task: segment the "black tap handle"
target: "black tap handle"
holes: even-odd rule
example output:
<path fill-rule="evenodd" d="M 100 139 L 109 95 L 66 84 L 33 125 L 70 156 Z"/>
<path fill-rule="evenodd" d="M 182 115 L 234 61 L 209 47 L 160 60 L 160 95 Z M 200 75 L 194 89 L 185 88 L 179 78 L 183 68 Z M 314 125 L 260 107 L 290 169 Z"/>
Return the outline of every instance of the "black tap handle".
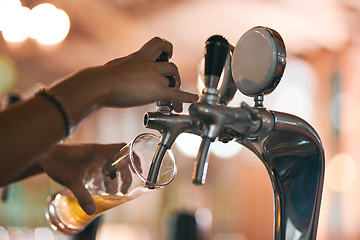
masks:
<path fill-rule="evenodd" d="M 218 35 L 214 35 L 209 38 L 206 42 L 205 47 L 205 76 L 213 76 L 220 77 L 221 74 L 227 57 L 229 52 L 229 44 L 227 40 L 222 36 Z M 207 80 L 209 81 L 204 84 L 208 87 L 211 87 L 215 88 L 217 87 L 218 81 L 219 80 L 215 81 Z M 210 79 L 212 78 L 207 78 Z"/>

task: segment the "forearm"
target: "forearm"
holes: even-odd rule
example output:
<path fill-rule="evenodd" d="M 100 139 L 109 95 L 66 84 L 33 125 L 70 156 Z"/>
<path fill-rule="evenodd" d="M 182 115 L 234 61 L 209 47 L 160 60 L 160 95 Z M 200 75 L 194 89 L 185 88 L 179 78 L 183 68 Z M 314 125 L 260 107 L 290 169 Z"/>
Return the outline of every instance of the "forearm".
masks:
<path fill-rule="evenodd" d="M 0 170 L 0 175 L 2 179 L 10 178 L 28 166 L 37 155 L 46 151 L 55 144 L 65 137 L 67 133 L 66 122 L 58 107 L 46 97 L 42 96 L 35 96 L 30 99 L 23 102 L 19 102 L 9 107 L 0 114 L 0 144 L 1 148 L 0 155 L 0 160 L 4 166 Z M 96 86 L 97 74 L 96 70 L 86 69 L 67 78 L 66 81 L 61 81 L 49 89 L 50 93 L 56 95 L 61 101 L 60 103 L 66 112 L 68 120 L 72 122 L 76 125 L 83 119 L 99 107 L 100 103 L 99 97 L 102 92 L 100 86 Z"/>
<path fill-rule="evenodd" d="M 173 101 L 174 111 L 182 111 L 182 102 L 195 102 L 199 96 L 190 93 L 184 92 L 177 88 L 169 88 L 169 82 L 166 76 L 175 76 L 178 88 L 181 84 L 179 73 L 175 64 L 164 62 L 155 62 L 156 58 L 164 51 L 172 56 L 172 45 L 159 38 L 153 38 L 137 52 L 126 57 L 113 60 L 102 66 L 84 69 L 56 83 L 43 93 L 23 102 L 17 103 L 0 113 L 0 161 L 2 165 L 0 172 L 1 179 L 13 178 L 33 164 L 34 158 L 47 150 L 62 139 L 68 134 L 69 122 L 75 126 L 94 111 L 102 106 L 113 107 L 128 107 L 144 105 L 157 101 Z"/>
<path fill-rule="evenodd" d="M 60 80 L 59 82 L 55 82 L 52 86 L 49 87 L 49 91 L 54 94 L 60 98 L 64 108 L 69 116 L 70 120 L 76 125 L 80 123 L 84 119 L 93 112 L 105 104 L 104 103 L 107 94 L 109 90 L 106 87 L 109 85 L 104 82 L 102 83 L 101 79 L 105 78 L 105 74 L 100 66 L 97 67 L 87 68 L 80 71 L 70 76 L 68 76 L 66 80 Z"/>
<path fill-rule="evenodd" d="M 3 166 L 0 170 L 0 175 L 2 179 L 10 178 L 23 169 L 30 165 L 33 158 L 40 153 L 45 151 L 60 140 L 65 136 L 65 128 L 63 119 L 61 115 L 51 102 L 40 96 L 36 96 L 25 102 L 20 102 L 3 111 L 0 116 L 0 144 L 1 148 L 0 155 L 0 159 Z"/>
<path fill-rule="evenodd" d="M 14 173 L 11 178 L 0 178 L 0 187 L 2 187 L 15 182 L 20 181 L 29 177 L 34 176 L 45 172 L 43 170 L 37 163 L 33 162 L 32 163 L 26 166 L 22 166 L 22 168 L 15 172 Z"/>

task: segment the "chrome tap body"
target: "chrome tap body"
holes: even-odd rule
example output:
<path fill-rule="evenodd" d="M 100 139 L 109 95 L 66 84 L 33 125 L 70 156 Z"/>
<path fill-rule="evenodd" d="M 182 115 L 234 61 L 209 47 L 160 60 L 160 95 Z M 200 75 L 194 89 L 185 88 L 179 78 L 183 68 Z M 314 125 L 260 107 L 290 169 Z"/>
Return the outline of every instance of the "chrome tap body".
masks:
<path fill-rule="evenodd" d="M 312 240 L 316 239 L 317 229 L 324 178 L 325 162 L 324 151 L 319 137 L 313 128 L 303 120 L 293 115 L 277 112 L 271 112 L 273 116 L 274 124 L 273 130 L 267 135 L 259 138 L 248 138 L 238 139 L 237 141 L 255 153 L 264 164 L 269 174 L 273 186 L 275 207 L 274 236 L 274 240 Z"/>
<path fill-rule="evenodd" d="M 167 150 L 171 148 L 179 134 L 183 132 L 187 132 L 199 135 L 201 134 L 201 129 L 202 123 L 188 115 L 182 115 L 160 111 L 154 112 L 147 112 L 144 117 L 144 123 L 145 127 L 152 129 L 158 130 L 160 132 L 161 136 L 156 153 L 155 154 L 150 168 L 147 180 L 151 183 L 156 183 L 158 177 L 158 173 L 164 156 Z"/>
<path fill-rule="evenodd" d="M 158 130 L 162 135 L 158 150 L 154 157 L 153 164 L 157 166 L 161 166 L 161 161 L 165 150 L 170 148 L 179 134 L 185 132 L 200 135 L 202 140 L 196 160 L 193 176 L 193 183 L 200 185 L 205 183 L 208 164 L 208 153 L 211 142 L 216 140 L 224 142 L 234 141 L 250 149 L 264 164 L 270 177 L 274 194 L 274 240 L 315 240 L 316 236 L 324 178 L 325 160 L 324 152 L 320 138 L 314 129 L 306 122 L 300 118 L 289 114 L 268 110 L 263 105 L 263 94 L 267 94 L 275 88 L 281 78 L 278 74 L 285 67 L 281 61 L 276 68 L 276 74 L 273 75 L 272 82 L 258 94 L 252 94 L 256 98 L 253 108 L 243 102 L 238 108 L 229 107 L 221 101 L 217 86 L 224 64 L 224 52 L 228 51 L 223 40 L 217 36 L 207 41 L 211 48 L 206 48 L 205 55 L 205 83 L 200 102 L 194 103 L 189 107 L 189 115 L 179 115 L 160 109 L 156 112 L 149 112 L 145 114 L 144 123 L 147 128 Z M 213 58 L 206 58 L 207 54 L 216 52 L 218 61 Z M 149 176 L 148 180 L 156 181 L 156 173 Z M 206 69 L 206 65 L 216 67 L 216 71 Z M 271 31 L 268 29 L 262 28 L 258 31 Z M 283 62 L 285 54 L 281 54 Z M 228 82 L 228 87 L 234 85 Z"/>

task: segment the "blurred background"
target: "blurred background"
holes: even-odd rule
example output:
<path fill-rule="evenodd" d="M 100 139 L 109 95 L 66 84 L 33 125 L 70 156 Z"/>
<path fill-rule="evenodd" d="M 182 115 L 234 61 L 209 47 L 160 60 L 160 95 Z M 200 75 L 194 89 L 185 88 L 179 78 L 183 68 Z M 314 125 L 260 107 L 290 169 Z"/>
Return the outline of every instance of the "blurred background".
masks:
<path fill-rule="evenodd" d="M 177 64 L 182 78 L 182 89 L 196 93 L 198 65 L 204 53 L 204 44 L 207 38 L 215 34 L 223 35 L 234 45 L 247 30 L 255 26 L 265 26 L 275 29 L 283 37 L 288 55 L 284 76 L 277 89 L 270 95 L 265 97 L 264 105 L 269 109 L 294 114 L 308 121 L 320 135 L 325 149 L 326 173 L 318 232 L 318 240 L 345 240 L 360 239 L 360 164 L 358 143 L 360 131 L 360 53 L 360 1 L 356 0 L 122 0 L 55 0 L 51 1 L 35 0 L 0 0 L 0 94 L 3 109 L 6 104 L 6 96 L 14 92 L 20 92 L 26 97 L 30 96 L 41 86 L 46 86 L 80 68 L 102 64 L 114 58 L 125 56 L 137 50 L 155 35 L 173 42 L 174 48 L 173 62 Z M 195 157 L 199 144 L 199 138 L 181 134 L 173 148 L 178 167 L 178 173 L 173 183 L 161 190 L 119 206 L 104 214 L 99 229 L 97 239 L 158 240 L 172 239 L 175 219 L 182 214 L 195 217 L 203 240 L 267 240 L 273 238 L 273 195 L 271 183 L 264 166 L 253 153 L 237 144 L 215 143 L 212 147 L 206 184 L 201 187 L 192 185 L 191 178 Z M 71 239 L 51 230 L 44 215 L 44 207 L 47 196 L 62 188 L 45 176 L 41 175 L 10 185 L 7 199 L 0 203 L 0 239 Z M 140 133 L 152 131 L 143 127 L 144 112 L 155 110 L 155 104 L 131 109 L 102 109 L 83 122 L 78 128 L 70 142 L 101 143 L 128 142 Z M 244 100 L 253 106 L 253 100 L 238 94 L 230 105 L 237 106 Z"/>

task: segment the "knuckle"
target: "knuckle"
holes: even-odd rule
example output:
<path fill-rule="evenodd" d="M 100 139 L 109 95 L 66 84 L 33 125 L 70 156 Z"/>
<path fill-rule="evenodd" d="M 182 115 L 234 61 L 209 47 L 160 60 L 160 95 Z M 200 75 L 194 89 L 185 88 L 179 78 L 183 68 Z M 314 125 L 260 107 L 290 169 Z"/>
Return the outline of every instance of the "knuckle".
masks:
<path fill-rule="evenodd" d="M 152 41 L 157 42 L 163 42 L 162 38 L 161 38 L 157 36 L 156 36 L 152 38 Z"/>

